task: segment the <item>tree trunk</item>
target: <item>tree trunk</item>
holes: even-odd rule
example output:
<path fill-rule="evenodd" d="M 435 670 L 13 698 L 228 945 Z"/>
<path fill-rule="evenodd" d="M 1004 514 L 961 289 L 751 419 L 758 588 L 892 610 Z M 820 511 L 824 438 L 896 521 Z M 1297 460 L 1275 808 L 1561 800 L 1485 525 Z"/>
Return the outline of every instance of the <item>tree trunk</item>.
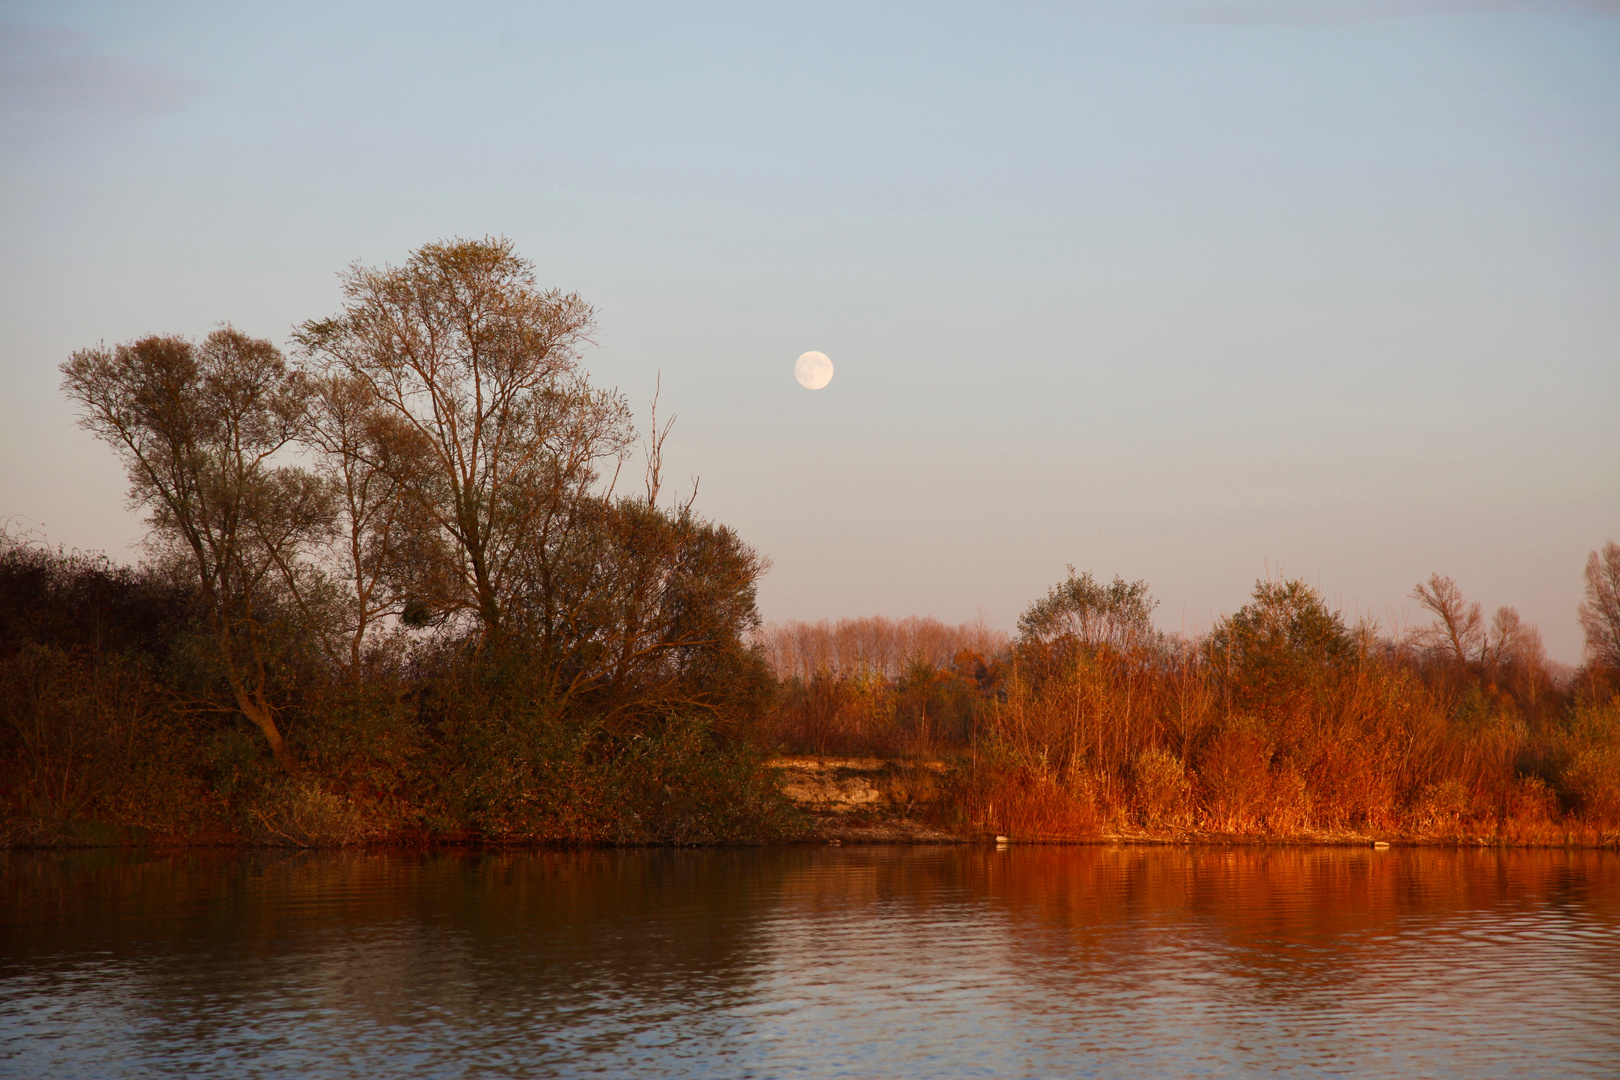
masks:
<path fill-rule="evenodd" d="M 264 733 L 276 760 L 289 775 L 297 772 L 296 764 L 275 721 L 272 709 L 264 702 L 255 700 L 234 676 L 230 683 L 240 711 Z"/>

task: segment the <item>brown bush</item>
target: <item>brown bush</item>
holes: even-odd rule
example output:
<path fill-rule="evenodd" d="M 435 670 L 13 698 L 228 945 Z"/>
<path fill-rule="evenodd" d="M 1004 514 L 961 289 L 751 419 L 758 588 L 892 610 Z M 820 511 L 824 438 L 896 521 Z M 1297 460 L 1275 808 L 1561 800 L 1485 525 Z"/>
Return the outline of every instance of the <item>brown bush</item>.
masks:
<path fill-rule="evenodd" d="M 1200 755 L 1199 766 L 1206 820 L 1210 827 L 1227 832 L 1244 832 L 1253 830 L 1263 821 L 1271 801 L 1272 776 L 1270 770 L 1271 746 L 1251 721 L 1240 720 L 1211 740 Z"/>
<path fill-rule="evenodd" d="M 1192 786 L 1180 759 L 1162 747 L 1151 747 L 1137 757 L 1132 770 L 1132 781 L 1139 823 L 1150 829 L 1186 827 L 1192 823 Z"/>
<path fill-rule="evenodd" d="M 1099 805 L 1097 786 L 1085 778 L 1063 785 L 1054 777 L 1022 770 L 998 769 L 982 774 L 969 803 L 969 819 L 985 831 L 1019 840 L 1046 840 L 1081 839 L 1098 835 L 1105 822 L 1104 808 Z"/>

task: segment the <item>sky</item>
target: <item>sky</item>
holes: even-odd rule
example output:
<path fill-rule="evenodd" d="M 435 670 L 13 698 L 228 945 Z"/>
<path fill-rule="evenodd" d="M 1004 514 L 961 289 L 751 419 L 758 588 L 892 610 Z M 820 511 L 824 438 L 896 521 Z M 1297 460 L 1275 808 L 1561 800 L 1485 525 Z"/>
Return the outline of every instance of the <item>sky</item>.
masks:
<path fill-rule="evenodd" d="M 1397 632 L 1426 620 L 1408 594 L 1434 571 L 1453 577 L 1471 601 L 1517 607 L 1563 663 L 1582 657 L 1576 613 L 1587 552 L 1620 535 L 1620 4 L 1342 0 L 959 5 L 349 4 L 0 3 L 0 520 L 54 542 L 136 560 L 144 528 L 112 453 L 76 425 L 56 368 L 74 349 L 159 332 L 201 336 L 223 322 L 285 345 L 295 323 L 336 312 L 343 267 L 402 262 L 420 244 L 448 237 L 508 236 L 546 284 L 580 292 L 599 311 L 591 376 L 624 392 L 641 415 L 661 379 L 660 415 L 677 414 L 664 478 L 772 559 L 759 598 L 767 620 L 915 614 L 1013 628 L 1019 613 L 1065 575 L 1065 566 L 1150 583 L 1164 630 L 1198 632 L 1242 604 L 1262 577 L 1303 577 L 1346 614 Z M 792 364 L 807 349 L 827 353 L 837 373 L 826 390 L 802 389 Z"/>

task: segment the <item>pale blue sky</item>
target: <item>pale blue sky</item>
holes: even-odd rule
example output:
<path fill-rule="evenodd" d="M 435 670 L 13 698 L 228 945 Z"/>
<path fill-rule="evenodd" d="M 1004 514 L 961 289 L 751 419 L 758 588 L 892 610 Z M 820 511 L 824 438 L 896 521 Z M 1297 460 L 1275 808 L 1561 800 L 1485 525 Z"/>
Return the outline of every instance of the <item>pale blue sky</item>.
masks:
<path fill-rule="evenodd" d="M 773 557 L 760 594 L 767 619 L 922 614 L 1003 625 L 1074 565 L 1152 583 L 1166 629 L 1206 627 L 1269 572 L 1306 577 L 1350 613 L 1413 621 L 1412 585 L 1438 569 L 1489 608 L 1510 603 L 1541 627 L 1556 659 L 1580 658 L 1575 612 L 1586 552 L 1620 533 L 1620 8 L 1607 4 L 1166 2 L 1129 5 L 690 5 L 0 4 L 0 373 L 0 511 L 64 543 L 130 557 L 141 530 L 110 454 L 74 426 L 55 369 L 73 348 L 158 331 L 203 334 L 220 320 L 283 342 L 293 323 L 337 309 L 336 271 L 353 260 L 396 263 L 421 242 L 454 235 L 507 234 L 549 283 L 578 290 L 601 310 L 593 373 L 643 406 L 662 370 L 672 479 L 701 475 L 699 505 Z M 809 348 L 827 352 L 838 373 L 824 392 L 798 388 L 792 361 Z"/>

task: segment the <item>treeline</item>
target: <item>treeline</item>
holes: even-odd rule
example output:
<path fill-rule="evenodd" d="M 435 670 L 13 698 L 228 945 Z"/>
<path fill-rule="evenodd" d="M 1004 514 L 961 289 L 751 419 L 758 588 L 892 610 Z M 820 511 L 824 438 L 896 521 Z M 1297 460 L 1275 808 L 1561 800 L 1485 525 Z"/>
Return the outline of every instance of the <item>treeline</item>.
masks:
<path fill-rule="evenodd" d="M 150 527 L 148 561 L 136 570 L 6 537 L 0 549 L 0 788 L 8 842 L 159 838 L 324 842 L 412 837 L 696 842 L 779 835 L 794 826 L 752 738 L 775 681 L 749 637 L 759 624 L 754 589 L 765 562 L 727 527 L 700 518 L 690 504 L 659 505 L 663 427 L 649 434 L 643 491 L 631 497 L 614 493 L 636 435 L 623 397 L 592 385 L 578 358 L 595 322 L 581 298 L 538 288 L 531 268 L 503 239 L 425 245 L 403 267 L 349 268 L 342 312 L 295 328 L 293 356 L 227 326 L 199 341 L 163 335 L 75 352 L 61 372 L 84 425 L 119 454 Z"/>
<path fill-rule="evenodd" d="M 1537 632 L 1506 607 L 1488 622 L 1449 579 L 1436 575 L 1412 594 L 1434 617 L 1433 625 L 1394 641 L 1369 624 L 1349 626 L 1303 581 L 1259 582 L 1250 602 L 1197 639 L 1165 636 L 1151 626 L 1152 598 L 1145 583 L 1102 582 L 1075 572 L 1024 613 L 1017 636 L 1001 649 L 962 648 L 946 662 L 918 653 L 909 664 L 824 666 L 805 674 L 803 655 L 839 655 L 837 629 L 807 623 L 770 627 L 767 641 L 811 643 L 768 650 L 784 683 L 766 723 L 773 739 L 791 753 L 944 759 L 950 766 L 927 805 L 937 823 L 953 828 L 1026 837 L 1076 838 L 1114 832 L 1169 836 L 1213 833 L 1322 838 L 1371 833 L 1447 839 L 1609 843 L 1620 837 L 1620 546 L 1611 543 L 1591 557 L 1580 616 L 1587 633 L 1588 663 L 1572 676 L 1554 674 Z M 973 628 L 960 628 L 955 640 L 973 640 Z"/>
<path fill-rule="evenodd" d="M 774 623 L 763 628 L 758 637 L 766 659 L 779 680 L 809 680 L 818 674 L 856 678 L 871 677 L 893 681 L 914 665 L 945 669 L 965 650 L 985 657 L 1004 651 L 1009 636 L 981 622 L 949 626 L 936 618 L 912 617 L 900 619 L 869 617 L 830 621 Z"/>
<path fill-rule="evenodd" d="M 804 828 L 766 762 L 773 752 L 945 759 L 928 813 L 959 832 L 1075 837 L 1126 830 L 1311 835 L 1366 831 L 1547 841 L 1613 839 L 1620 817 L 1620 548 L 1610 542 L 1587 566 L 1587 665 L 1571 679 L 1554 677 L 1536 633 L 1507 608 L 1489 618 L 1438 575 L 1414 592 L 1436 623 L 1399 642 L 1345 622 L 1302 582 L 1261 582 L 1251 602 L 1194 641 L 1156 633 L 1147 585 L 1074 574 L 1027 610 L 1015 636 L 924 619 L 760 626 L 755 589 L 766 562 L 731 530 L 660 496 L 665 423 L 641 437 L 647 467 L 636 495 L 617 492 L 636 437 L 623 396 L 593 386 L 579 359 L 595 320 L 580 297 L 543 289 L 505 240 L 427 244 L 400 267 L 348 269 L 341 312 L 296 327 L 292 354 L 226 326 L 200 340 L 160 335 L 76 352 L 61 369 L 83 423 L 119 455 L 150 528 L 147 559 L 136 569 L 0 532 L 0 843 L 475 841 L 715 842 L 793 836 Z"/>

